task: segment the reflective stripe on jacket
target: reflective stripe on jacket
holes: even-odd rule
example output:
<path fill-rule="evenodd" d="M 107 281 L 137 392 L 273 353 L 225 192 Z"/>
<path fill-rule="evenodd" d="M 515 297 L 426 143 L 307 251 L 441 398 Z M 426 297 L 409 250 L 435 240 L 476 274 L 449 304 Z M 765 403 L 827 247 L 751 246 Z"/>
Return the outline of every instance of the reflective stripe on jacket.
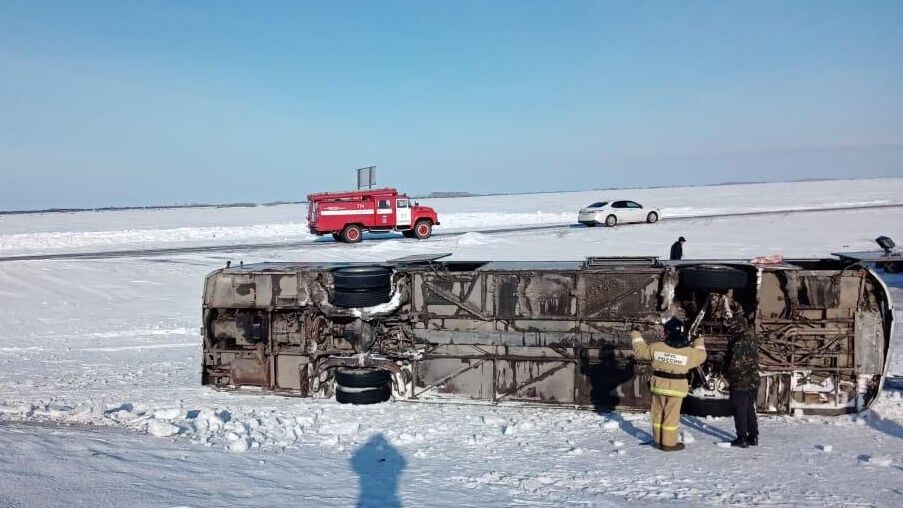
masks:
<path fill-rule="evenodd" d="M 642 360 L 651 361 L 652 369 L 673 374 L 686 374 L 703 363 L 706 359 L 706 354 L 703 338 L 697 338 L 691 347 L 676 348 L 669 346 L 663 342 L 647 344 L 639 332 L 633 331 L 631 335 L 633 351 L 636 357 Z M 686 378 L 674 379 L 660 377 L 653 375 L 651 381 L 651 392 L 656 395 L 684 398 L 688 394 L 689 384 Z"/>

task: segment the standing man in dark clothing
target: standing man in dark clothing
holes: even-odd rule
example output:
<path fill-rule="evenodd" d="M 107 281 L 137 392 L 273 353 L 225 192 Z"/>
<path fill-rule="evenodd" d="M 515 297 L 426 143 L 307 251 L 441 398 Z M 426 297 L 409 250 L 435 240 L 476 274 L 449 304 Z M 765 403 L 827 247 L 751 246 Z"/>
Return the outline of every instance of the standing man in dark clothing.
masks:
<path fill-rule="evenodd" d="M 677 241 L 672 244 L 670 251 L 670 260 L 681 260 L 683 253 L 682 245 L 687 241 L 685 239 L 682 235 Z"/>
<path fill-rule="evenodd" d="M 758 445 L 758 430 L 755 406 L 760 380 L 758 360 L 757 341 L 753 327 L 743 313 L 742 309 L 738 309 L 727 325 L 731 336 L 726 361 L 726 378 L 730 385 L 730 398 L 737 436 L 730 444 L 736 447 L 745 448 Z"/>

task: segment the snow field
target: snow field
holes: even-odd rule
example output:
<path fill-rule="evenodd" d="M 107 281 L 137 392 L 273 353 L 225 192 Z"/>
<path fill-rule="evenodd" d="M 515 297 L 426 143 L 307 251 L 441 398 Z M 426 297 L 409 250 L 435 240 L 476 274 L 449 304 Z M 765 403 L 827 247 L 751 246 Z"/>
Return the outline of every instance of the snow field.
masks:
<path fill-rule="evenodd" d="M 397 464 L 398 497 L 408 506 L 522 505 L 551 506 L 571 505 L 620 506 L 643 504 L 835 506 L 844 504 L 903 505 L 903 489 L 896 480 L 903 466 L 903 382 L 890 382 L 879 402 L 866 414 L 849 417 L 762 417 L 762 446 L 747 451 L 714 446 L 733 437 L 731 420 L 684 418 L 681 437 L 689 448 L 679 454 L 665 454 L 638 444 L 649 439 L 648 415 L 530 407 L 396 402 L 366 407 L 346 406 L 330 401 L 211 391 L 199 385 L 201 293 L 204 276 L 227 260 L 372 261 L 420 253 L 454 252 L 454 259 L 579 259 L 591 255 L 663 255 L 677 236 L 686 235 L 688 258 L 750 257 L 779 253 L 789 256 L 823 256 L 835 251 L 871 249 L 880 233 L 903 241 L 903 210 L 883 209 L 680 221 L 625 227 L 486 234 L 475 232 L 427 241 L 389 240 L 325 249 L 304 246 L 287 250 L 92 260 L 56 260 L 0 263 L 0 448 L 11 451 L 0 456 L 0 506 L 209 506 L 352 505 L 364 493 L 382 500 L 392 492 L 369 492 L 365 478 L 386 478 L 386 464 Z M 152 234 L 132 245 L 141 226 L 152 232 L 191 228 L 235 227 L 235 241 L 247 242 L 260 224 L 288 224 L 299 207 L 129 213 L 121 224 L 114 214 L 64 214 L 57 225 L 31 217 L 0 217 L 0 235 L 61 234 L 50 243 L 30 245 L 23 236 L 13 248 L 29 254 L 53 248 L 123 248 L 142 243 L 159 248 Z M 690 201 L 693 208 L 737 210 L 747 207 L 892 200 L 903 193 L 903 180 L 861 181 L 846 190 L 836 182 L 714 188 L 703 200 L 695 190 L 649 190 L 667 206 Z M 584 206 L 596 192 L 438 200 L 453 213 L 474 214 L 468 220 L 492 224 L 502 214 L 555 214 L 558 206 Z M 903 377 L 903 328 L 898 326 L 890 372 Z M 87 246 L 77 232 L 110 231 L 109 243 Z M 896 302 L 903 302 L 903 276 L 887 276 Z M 377 464 L 362 471 L 353 461 L 363 453 Z"/>
<path fill-rule="evenodd" d="M 139 431 L 144 427 L 163 430 L 170 444 L 153 447 L 174 447 L 195 455 L 197 447 L 249 453 L 254 460 L 289 462 L 289 471 L 316 457 L 315 463 L 304 465 L 308 474 L 319 474 L 351 461 L 357 452 L 375 440 L 386 443 L 377 451 L 406 458 L 399 495 L 413 505 L 419 500 L 431 506 L 456 506 L 473 496 L 509 503 L 623 505 L 639 501 L 646 503 L 674 502 L 697 504 L 802 504 L 875 503 L 891 507 L 903 494 L 884 475 L 900 466 L 899 438 L 858 425 L 856 417 L 763 417 L 762 446 L 746 450 L 714 447 L 731 433 L 731 420 L 684 418 L 684 436 L 697 435 L 679 458 L 639 445 L 648 435 L 648 415 L 502 406 L 394 403 L 355 408 L 324 401 L 305 401 L 290 411 L 268 407 L 190 410 L 179 407 L 152 409 L 126 405 L 104 409 L 104 417 Z M 216 455 L 212 474 L 218 475 L 233 462 L 228 456 Z M 432 495 L 443 491 L 451 497 L 431 497 L 423 490 L 429 486 Z M 43 408 L 32 408 L 32 417 L 42 414 Z M 273 481 L 279 477 L 279 470 L 269 473 Z M 350 496 L 342 487 L 333 493 Z M 836 447 L 831 454 L 823 451 L 826 446 Z M 169 438 L 168 433 L 178 428 L 178 435 Z M 134 452 L 134 444 L 122 451 Z M 52 419 L 48 412 L 40 421 Z"/>
<path fill-rule="evenodd" d="M 802 210 L 832 207 L 843 208 L 903 203 L 903 179 L 855 180 L 856 194 L 851 196 L 847 191 L 851 181 L 802 182 L 704 187 L 589 191 L 461 198 L 423 199 L 422 204 L 435 207 L 439 214 L 441 225 L 435 228 L 436 232 L 463 232 L 510 227 L 576 223 L 577 210 L 591 202 L 610 199 L 633 199 L 649 207 L 661 208 L 662 217 L 696 217 L 714 214 L 765 212 L 775 210 Z M 307 232 L 306 205 L 291 204 L 262 207 L 140 210 L 38 214 L 30 215 L 0 215 L 0 256 L 32 254 L 226 245 L 244 243 L 270 243 L 315 241 L 316 237 Z"/>

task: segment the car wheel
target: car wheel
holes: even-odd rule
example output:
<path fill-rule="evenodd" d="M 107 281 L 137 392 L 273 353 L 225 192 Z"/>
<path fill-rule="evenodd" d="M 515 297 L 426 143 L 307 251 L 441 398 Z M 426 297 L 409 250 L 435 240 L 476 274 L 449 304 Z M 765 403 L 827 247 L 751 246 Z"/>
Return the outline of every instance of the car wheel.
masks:
<path fill-rule="evenodd" d="M 657 222 L 658 218 L 659 218 L 657 213 L 655 212 L 650 212 L 647 216 L 646 221 L 651 224 Z"/>
<path fill-rule="evenodd" d="M 335 393 L 336 401 L 343 404 L 363 405 L 380 403 L 387 401 L 391 398 L 391 390 L 389 384 L 384 384 L 378 387 L 358 388 L 345 387 L 337 384 Z"/>
<path fill-rule="evenodd" d="M 353 224 L 345 226 L 341 234 L 342 240 L 347 243 L 356 243 L 361 241 L 362 235 L 362 231 L 360 227 L 356 225 Z"/>
<path fill-rule="evenodd" d="M 431 236 L 432 226 L 431 222 L 428 220 L 420 220 L 415 224 L 414 229 L 414 234 L 417 239 L 426 239 Z"/>
<path fill-rule="evenodd" d="M 733 412 L 729 398 L 701 398 L 692 396 L 688 396 L 682 401 L 681 413 L 687 415 L 705 417 L 707 416 L 718 417 L 732 416 Z"/>
<path fill-rule="evenodd" d="M 725 266 L 715 265 L 702 265 L 681 269 L 679 273 L 680 283 L 687 288 L 706 292 L 715 291 L 724 291 L 734 289 L 741 289 L 746 287 L 748 283 L 748 277 L 745 271 L 739 269 Z"/>
<path fill-rule="evenodd" d="M 391 381 L 391 375 L 389 371 L 384 369 L 368 367 L 362 368 L 338 368 L 335 373 L 335 381 L 337 385 L 349 388 L 377 388 L 387 384 Z"/>
<path fill-rule="evenodd" d="M 611 227 L 613 227 L 617 225 L 618 220 L 616 216 L 614 215 L 610 215 L 606 217 L 605 222 L 606 226 Z"/>

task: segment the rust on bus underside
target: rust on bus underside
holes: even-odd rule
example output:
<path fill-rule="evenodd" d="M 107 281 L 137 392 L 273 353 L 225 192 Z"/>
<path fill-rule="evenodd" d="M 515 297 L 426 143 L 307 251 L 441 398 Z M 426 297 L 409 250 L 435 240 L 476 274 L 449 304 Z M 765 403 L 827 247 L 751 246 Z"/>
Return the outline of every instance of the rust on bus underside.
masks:
<path fill-rule="evenodd" d="M 217 270 L 207 277 L 204 294 L 203 383 L 220 388 L 256 386 L 272 392 L 309 397 L 332 397 L 334 367 L 372 365 L 391 370 L 395 398 L 507 401 L 623 409 L 647 409 L 649 404 L 649 365 L 632 358 L 629 330 L 639 327 L 650 340 L 661 340 L 663 321 L 673 316 L 692 321 L 707 307 L 711 295 L 682 286 L 680 272 L 700 262 L 663 263 L 653 259 L 590 259 L 584 262 L 445 262 L 432 259 L 378 263 L 391 269 L 391 300 L 376 307 L 358 309 L 334 306 L 333 270 L 348 263 L 269 263 Z M 816 413 L 856 412 L 869 406 L 881 389 L 890 342 L 893 309 L 885 287 L 871 270 L 830 259 L 794 260 L 765 268 L 731 260 L 707 263 L 741 270 L 748 275 L 749 285 L 720 294 L 716 301 L 742 308 L 755 318 L 763 380 L 757 398 L 760 412 L 787 413 L 797 408 Z M 728 338 L 724 311 L 711 306 L 700 318 L 695 332 L 705 337 L 710 359 L 693 381 L 696 389 L 719 378 Z"/>

